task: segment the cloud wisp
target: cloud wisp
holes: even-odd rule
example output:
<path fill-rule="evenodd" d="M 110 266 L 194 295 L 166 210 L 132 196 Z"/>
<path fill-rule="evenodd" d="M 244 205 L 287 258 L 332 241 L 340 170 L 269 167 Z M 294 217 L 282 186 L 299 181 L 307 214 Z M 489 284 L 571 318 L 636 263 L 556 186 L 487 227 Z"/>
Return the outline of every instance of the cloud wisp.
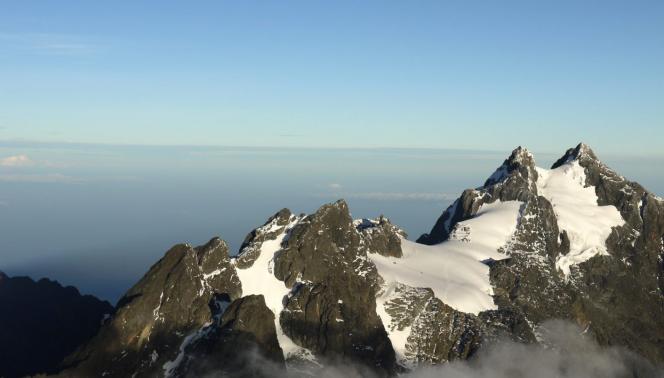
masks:
<path fill-rule="evenodd" d="M 574 324 L 560 320 L 553 320 L 544 323 L 539 327 L 543 337 L 542 344 L 526 344 L 503 340 L 487 346 L 469 360 L 457 361 L 431 366 L 416 368 L 399 376 L 406 378 L 527 378 L 533 377 L 544 378 L 660 378 L 664 376 L 662 370 L 634 353 L 618 347 L 599 346 L 589 334 L 585 334 Z M 365 367 L 350 363 L 323 363 L 322 367 L 313 369 L 310 375 L 322 378 L 379 378 Z M 273 362 L 261 357 L 257 352 L 246 353 L 246 366 L 260 376 L 271 376 L 277 378 L 287 378 L 289 374 Z M 224 376 L 219 374 L 209 374 L 205 378 L 214 378 Z"/>
<path fill-rule="evenodd" d="M 26 155 L 22 154 L 18 155 L 9 156 L 4 158 L 0 158 L 0 166 L 5 167 L 23 167 L 36 165 L 34 161 Z"/>
<path fill-rule="evenodd" d="M 0 33 L 0 47 L 6 49 L 15 50 L 44 55 L 77 56 L 84 56 L 93 54 L 100 51 L 100 46 L 91 42 L 87 39 L 80 36 L 64 34 L 44 33 Z"/>

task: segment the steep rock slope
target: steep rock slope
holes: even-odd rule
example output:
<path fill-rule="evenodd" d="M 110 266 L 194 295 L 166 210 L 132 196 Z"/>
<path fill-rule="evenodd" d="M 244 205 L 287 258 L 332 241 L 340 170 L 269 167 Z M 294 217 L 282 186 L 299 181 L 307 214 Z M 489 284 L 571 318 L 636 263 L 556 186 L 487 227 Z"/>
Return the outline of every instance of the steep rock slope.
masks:
<path fill-rule="evenodd" d="M 143 376 L 170 376 L 182 359 L 188 343 L 200 336 L 224 307 L 223 302 L 238 298 L 241 292 L 240 283 L 229 258 L 227 245 L 221 240 L 216 238 L 202 246 L 194 248 L 188 245 L 177 245 L 167 252 L 163 258 L 150 268 L 144 277 L 122 297 L 118 304 L 116 313 L 89 344 L 68 358 L 64 366 L 69 368 L 61 375 L 86 377 L 100 375 L 112 377 Z"/>
<path fill-rule="evenodd" d="M 278 342 L 274 322 L 268 321 L 274 318 L 273 314 L 266 306 L 262 296 L 251 295 L 236 300 L 229 304 L 218 315 L 214 322 L 205 329 L 204 333 L 189 343 L 184 354 L 183 360 L 173 364 L 174 369 L 170 374 L 174 376 L 193 377 L 209 376 L 256 377 L 272 377 L 280 373 L 285 373 L 283 354 Z"/>

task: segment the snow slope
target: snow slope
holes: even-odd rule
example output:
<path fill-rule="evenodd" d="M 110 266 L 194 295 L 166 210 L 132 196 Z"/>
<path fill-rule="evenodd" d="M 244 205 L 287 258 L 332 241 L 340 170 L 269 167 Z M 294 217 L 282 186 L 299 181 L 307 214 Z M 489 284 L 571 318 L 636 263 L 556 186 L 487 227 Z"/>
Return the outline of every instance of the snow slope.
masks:
<path fill-rule="evenodd" d="M 625 223 L 618 210 L 613 206 L 599 206 L 594 187 L 585 187 L 586 178 L 584 168 L 579 165 L 578 161 L 572 161 L 552 170 L 537 168 L 538 176 L 537 185 L 538 193 L 551 202 L 558 221 L 559 229 L 567 232 L 570 242 L 570 252 L 566 255 L 559 256 L 556 262 L 556 267 L 566 275 L 570 275 L 570 266 L 586 261 L 595 255 L 608 255 L 605 243 L 611 232 L 613 227 L 621 226 Z"/>
<path fill-rule="evenodd" d="M 488 259 L 499 260 L 507 258 L 497 250 L 506 244 L 516 229 L 520 215 L 521 201 L 496 202 L 482 206 L 473 218 L 459 223 L 456 229 L 463 229 L 464 238 L 460 239 L 451 238 L 443 243 L 431 246 L 416 243 L 405 239 L 401 239 L 403 256 L 401 258 L 387 257 L 376 254 L 368 255 L 376 266 L 379 274 L 383 277 L 387 288 L 393 287 L 394 282 L 398 282 L 412 287 L 431 288 L 435 296 L 451 307 L 463 312 L 477 314 L 482 311 L 496 308 L 491 295 L 492 291 L 489 279 L 489 267 L 481 262 Z M 378 298 L 379 305 L 385 302 L 385 298 Z M 386 290 L 383 296 L 388 296 L 390 290 Z M 378 309 L 379 315 L 384 313 L 383 309 Z M 382 319 L 384 323 L 390 319 Z"/>
<path fill-rule="evenodd" d="M 288 295 L 290 291 L 286 286 L 284 282 L 277 279 L 274 274 L 273 269 L 273 260 L 275 253 L 279 250 L 288 230 L 292 228 L 301 218 L 291 217 L 291 223 L 273 240 L 268 240 L 262 243 L 259 257 L 255 261 L 252 266 L 246 269 L 236 269 L 241 282 L 243 296 L 252 295 L 263 295 L 267 306 L 275 314 L 275 324 L 278 341 L 284 353 L 284 358 L 296 355 L 300 357 L 309 359 L 313 358 L 311 352 L 297 345 L 284 333 L 279 321 L 281 312 L 284 307 L 283 303 L 284 297 Z M 279 227 L 276 218 L 273 222 L 264 226 L 262 232 L 266 233 L 275 232 Z"/>

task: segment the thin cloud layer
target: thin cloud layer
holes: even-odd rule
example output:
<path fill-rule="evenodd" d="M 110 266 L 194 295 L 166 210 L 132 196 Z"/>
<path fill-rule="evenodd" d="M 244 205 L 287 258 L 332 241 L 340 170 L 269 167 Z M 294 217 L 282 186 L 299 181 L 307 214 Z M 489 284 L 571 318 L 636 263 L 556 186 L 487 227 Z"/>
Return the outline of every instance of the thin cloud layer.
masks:
<path fill-rule="evenodd" d="M 16 50 L 45 55 L 78 56 L 89 55 L 99 51 L 99 46 L 90 43 L 85 37 L 74 35 L 47 33 L 0 33 L 0 48 Z"/>
<path fill-rule="evenodd" d="M 73 183 L 86 181 L 84 179 L 66 175 L 58 173 L 48 173 L 46 174 L 0 174 L 0 182 L 15 182 L 38 183 Z"/>
<path fill-rule="evenodd" d="M 448 201 L 454 199 L 455 197 L 446 193 L 424 192 L 380 192 L 337 192 L 325 194 L 320 194 L 316 197 L 327 198 L 333 197 L 335 198 L 356 199 L 382 201 Z"/>

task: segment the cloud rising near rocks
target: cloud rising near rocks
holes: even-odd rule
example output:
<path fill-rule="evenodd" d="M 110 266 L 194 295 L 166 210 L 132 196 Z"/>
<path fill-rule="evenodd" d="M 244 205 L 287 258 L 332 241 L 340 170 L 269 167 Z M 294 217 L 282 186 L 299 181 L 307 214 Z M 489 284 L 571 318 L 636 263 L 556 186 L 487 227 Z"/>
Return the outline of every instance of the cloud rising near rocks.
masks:
<path fill-rule="evenodd" d="M 545 322 L 538 330 L 541 334 L 541 345 L 516 343 L 511 341 L 500 341 L 483 349 L 469 361 L 457 361 L 434 366 L 417 368 L 400 376 L 407 378 L 560 378 L 656 378 L 664 377 L 663 367 L 656 367 L 643 358 L 625 349 L 616 347 L 604 347 L 597 344 L 589 334 L 585 334 L 575 325 L 565 321 L 556 320 Z M 310 373 L 319 378 L 357 378 L 361 377 L 378 378 L 364 367 L 347 363 L 336 365 L 325 364 L 325 367 Z M 246 357 L 248 366 L 259 376 L 263 375 L 280 378 L 290 377 L 286 371 L 279 374 L 280 368 L 271 361 L 265 361 L 256 353 L 248 353 Z M 209 378 L 221 376 L 212 374 Z"/>
<path fill-rule="evenodd" d="M 536 377 L 541 378 L 575 378 L 579 377 L 600 378 L 639 377 L 663 377 L 664 372 L 656 368 L 643 358 L 622 348 L 614 347 L 601 347 L 588 335 L 583 335 L 576 326 L 568 322 L 558 320 L 547 322 L 540 327 L 545 347 L 511 342 L 500 342 L 482 351 L 473 360 L 466 362 L 455 362 L 437 367 L 419 370 L 409 375 L 414 378 L 431 378 L 438 377 L 461 378 L 487 378 L 491 377 L 504 378 Z"/>

